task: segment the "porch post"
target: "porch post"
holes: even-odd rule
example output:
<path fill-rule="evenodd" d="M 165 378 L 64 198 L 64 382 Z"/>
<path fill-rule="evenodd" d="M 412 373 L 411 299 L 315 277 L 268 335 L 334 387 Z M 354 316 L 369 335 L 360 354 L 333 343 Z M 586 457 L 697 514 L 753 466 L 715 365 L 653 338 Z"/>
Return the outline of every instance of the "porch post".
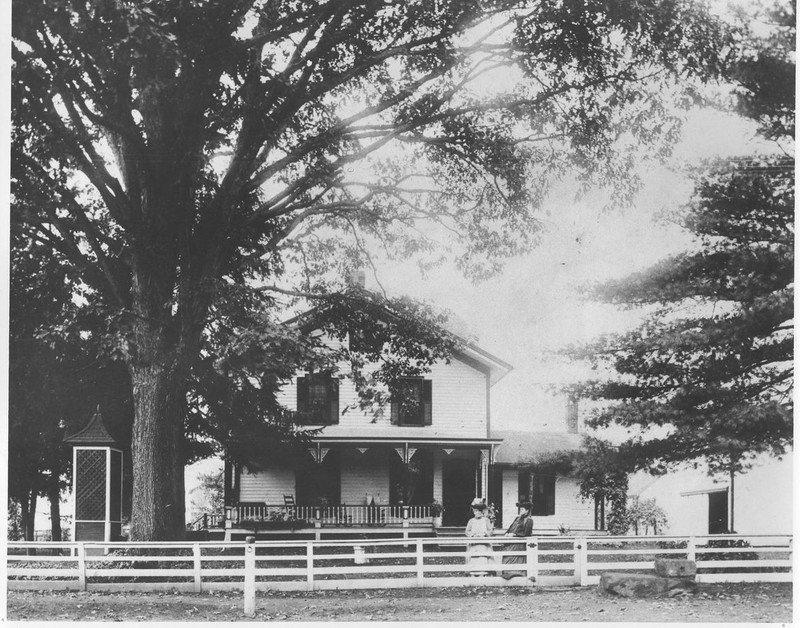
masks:
<path fill-rule="evenodd" d="M 481 449 L 480 454 L 480 484 L 479 497 L 486 502 L 488 495 L 488 478 L 489 458 L 489 454 L 488 450 Z"/>

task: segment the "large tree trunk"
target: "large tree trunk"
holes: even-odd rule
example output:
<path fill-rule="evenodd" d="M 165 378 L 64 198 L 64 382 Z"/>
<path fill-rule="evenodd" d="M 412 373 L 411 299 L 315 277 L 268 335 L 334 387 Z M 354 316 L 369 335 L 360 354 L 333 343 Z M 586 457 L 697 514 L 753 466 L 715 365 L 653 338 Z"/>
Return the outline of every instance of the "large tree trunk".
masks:
<path fill-rule="evenodd" d="M 132 447 L 133 469 L 133 489 L 131 541 L 181 540 L 185 532 L 184 466 L 182 441 L 183 437 L 183 423 L 186 401 L 186 382 L 175 370 L 156 365 L 132 365 L 131 370 L 135 411 Z"/>

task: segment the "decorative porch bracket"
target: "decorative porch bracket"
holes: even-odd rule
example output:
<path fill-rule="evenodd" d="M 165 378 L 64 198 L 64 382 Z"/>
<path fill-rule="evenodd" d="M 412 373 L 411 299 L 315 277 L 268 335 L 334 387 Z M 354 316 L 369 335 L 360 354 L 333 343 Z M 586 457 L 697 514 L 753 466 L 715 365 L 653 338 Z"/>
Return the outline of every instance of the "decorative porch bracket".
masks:
<path fill-rule="evenodd" d="M 404 447 L 399 447 L 395 448 L 396 453 L 399 455 L 404 464 L 408 465 L 411 459 L 419 448 L 409 448 L 407 443 L 405 443 Z"/>
<path fill-rule="evenodd" d="M 319 464 L 322 463 L 325 457 L 330 450 L 329 448 L 321 448 L 319 444 L 317 444 L 316 448 L 310 447 L 308 450 L 312 457 L 315 463 Z"/>

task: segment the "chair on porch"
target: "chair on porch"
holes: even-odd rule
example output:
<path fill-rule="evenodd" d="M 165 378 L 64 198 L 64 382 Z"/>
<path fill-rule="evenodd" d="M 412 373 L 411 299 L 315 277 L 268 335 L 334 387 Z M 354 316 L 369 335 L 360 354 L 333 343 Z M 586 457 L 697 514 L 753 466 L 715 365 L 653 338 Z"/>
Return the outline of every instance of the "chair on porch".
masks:
<path fill-rule="evenodd" d="M 289 495 L 283 494 L 284 503 L 284 507 L 283 511 L 286 516 L 291 517 L 295 515 L 294 509 L 295 503 L 294 495 Z"/>

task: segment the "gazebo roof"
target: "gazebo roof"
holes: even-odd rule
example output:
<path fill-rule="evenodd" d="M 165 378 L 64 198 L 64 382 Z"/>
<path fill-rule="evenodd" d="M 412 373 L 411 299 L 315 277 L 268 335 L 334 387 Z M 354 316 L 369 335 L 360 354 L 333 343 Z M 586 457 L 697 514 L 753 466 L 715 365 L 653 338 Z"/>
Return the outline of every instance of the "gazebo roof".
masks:
<path fill-rule="evenodd" d="M 77 445 L 112 446 L 119 447 L 118 443 L 108 432 L 103 422 L 102 416 L 98 408 L 92 417 L 87 426 L 78 432 L 64 439 L 63 443 L 75 446 Z"/>

